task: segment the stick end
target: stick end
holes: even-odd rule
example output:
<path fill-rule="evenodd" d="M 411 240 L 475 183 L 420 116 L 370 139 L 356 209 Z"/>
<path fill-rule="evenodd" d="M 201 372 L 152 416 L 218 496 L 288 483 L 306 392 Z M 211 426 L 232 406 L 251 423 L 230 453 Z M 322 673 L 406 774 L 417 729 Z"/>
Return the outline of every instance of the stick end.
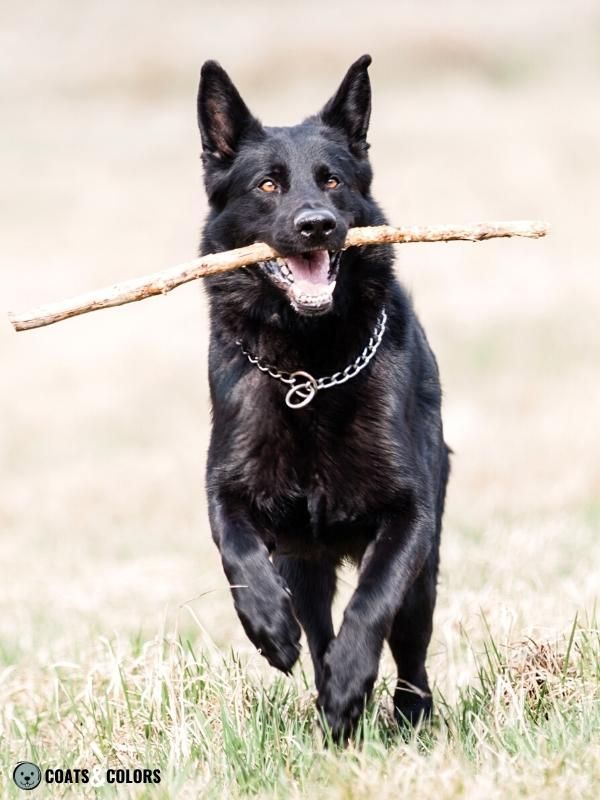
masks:
<path fill-rule="evenodd" d="M 550 224 L 544 221 L 538 220 L 527 224 L 528 231 L 525 235 L 529 236 L 531 238 L 541 238 L 547 235 L 550 231 Z"/>
<path fill-rule="evenodd" d="M 15 332 L 19 332 L 27 329 L 30 327 L 23 321 L 18 313 L 9 311 L 7 314 L 9 320 Z"/>

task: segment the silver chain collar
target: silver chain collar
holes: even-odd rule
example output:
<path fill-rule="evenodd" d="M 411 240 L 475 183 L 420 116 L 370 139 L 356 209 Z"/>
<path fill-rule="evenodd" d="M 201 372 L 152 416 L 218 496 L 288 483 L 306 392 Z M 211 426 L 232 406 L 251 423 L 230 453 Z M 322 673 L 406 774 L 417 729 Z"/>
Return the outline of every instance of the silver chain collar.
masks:
<path fill-rule="evenodd" d="M 360 355 L 342 371 L 335 372 L 333 375 L 317 378 L 302 370 L 291 372 L 282 371 L 271 365 L 264 363 L 264 360 L 246 350 L 242 341 L 237 339 L 236 344 L 241 347 L 242 353 L 248 358 L 249 362 L 268 375 L 291 387 L 286 394 L 285 401 L 288 407 L 295 409 L 302 408 L 310 403 L 318 391 L 340 385 L 353 378 L 367 366 L 377 352 L 385 331 L 387 319 L 386 311 L 383 307 L 372 335 Z"/>

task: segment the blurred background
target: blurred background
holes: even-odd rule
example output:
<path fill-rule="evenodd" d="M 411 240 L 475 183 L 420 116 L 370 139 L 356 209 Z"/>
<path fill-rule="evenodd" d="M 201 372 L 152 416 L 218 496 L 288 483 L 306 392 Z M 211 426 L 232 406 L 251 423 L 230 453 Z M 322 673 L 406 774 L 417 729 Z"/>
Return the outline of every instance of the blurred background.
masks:
<path fill-rule="evenodd" d="M 597 2 L 401 2 L 337 3 L 139 2 L 46 0 L 26 3 L 3 2 L 0 29 L 0 311 L 0 665 L 78 658 L 98 636 L 151 637 L 163 627 L 189 631 L 202 644 L 253 652 L 237 622 L 207 524 L 203 480 L 210 418 L 207 385 L 207 309 L 199 282 L 161 298 L 90 315 L 35 331 L 13 334 L 4 312 L 54 300 L 194 258 L 205 207 L 194 102 L 200 65 L 216 57 L 229 71 L 252 110 L 268 124 L 291 124 L 318 109 L 336 88 L 350 62 L 365 51 L 372 54 L 373 115 L 370 135 L 375 194 L 395 225 L 540 217 L 553 225 L 548 239 L 398 247 L 397 274 L 410 290 L 439 361 L 443 381 L 446 436 L 455 453 L 447 507 L 436 631 L 431 653 L 431 677 L 448 686 L 469 677 L 468 655 L 457 650 L 460 630 L 480 632 L 483 613 L 496 635 L 518 638 L 535 631 L 564 631 L 577 611 L 591 610 L 600 586 L 600 401 L 600 342 L 597 220 L 600 212 L 600 7 Z M 341 588 L 340 605 L 352 589 L 350 573 Z"/>

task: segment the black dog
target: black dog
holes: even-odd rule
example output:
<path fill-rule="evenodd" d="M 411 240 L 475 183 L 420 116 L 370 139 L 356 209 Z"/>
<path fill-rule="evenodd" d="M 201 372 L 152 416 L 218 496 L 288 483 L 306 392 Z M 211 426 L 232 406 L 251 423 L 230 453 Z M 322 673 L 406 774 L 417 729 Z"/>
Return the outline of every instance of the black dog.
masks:
<path fill-rule="evenodd" d="M 264 241 L 283 258 L 208 279 L 211 327 L 209 365 L 214 424 L 206 469 L 210 522 L 241 622 L 249 638 L 274 667 L 289 673 L 299 654 L 300 624 L 305 630 L 314 666 L 319 706 L 336 737 L 350 733 L 375 683 L 383 642 L 387 639 L 399 669 L 395 702 L 398 718 L 414 721 L 432 711 L 425 661 L 435 603 L 441 522 L 449 464 L 440 415 L 441 393 L 436 362 L 408 298 L 392 274 L 393 251 L 387 245 L 341 250 L 349 227 L 384 224 L 384 216 L 370 195 L 371 178 L 366 139 L 370 113 L 369 55 L 352 64 L 338 90 L 320 113 L 291 128 L 264 127 L 250 112 L 226 73 L 214 60 L 203 65 L 198 98 L 198 114 L 210 211 L 203 237 L 204 254 Z M 345 558 L 359 565 L 359 581 L 336 636 L 332 625 L 331 606 L 336 588 L 336 569 Z"/>

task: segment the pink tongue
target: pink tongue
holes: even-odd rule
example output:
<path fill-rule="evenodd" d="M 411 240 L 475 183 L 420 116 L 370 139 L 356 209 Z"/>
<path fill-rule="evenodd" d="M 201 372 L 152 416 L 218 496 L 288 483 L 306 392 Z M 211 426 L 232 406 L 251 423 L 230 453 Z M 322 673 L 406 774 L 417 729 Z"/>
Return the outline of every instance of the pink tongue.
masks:
<path fill-rule="evenodd" d="M 294 277 L 293 289 L 296 294 L 320 295 L 328 286 L 328 277 L 330 262 L 328 251 L 320 250 L 311 252 L 306 256 L 287 256 L 286 262 Z"/>

